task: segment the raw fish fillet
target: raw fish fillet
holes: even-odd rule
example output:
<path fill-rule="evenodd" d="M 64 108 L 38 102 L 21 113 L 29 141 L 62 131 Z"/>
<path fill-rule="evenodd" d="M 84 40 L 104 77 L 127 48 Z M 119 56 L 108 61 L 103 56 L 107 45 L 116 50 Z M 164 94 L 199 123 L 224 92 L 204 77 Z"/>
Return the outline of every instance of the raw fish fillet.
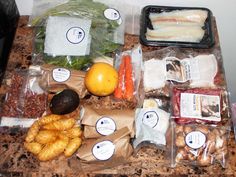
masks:
<path fill-rule="evenodd" d="M 204 24 L 208 14 L 208 12 L 204 10 L 174 10 L 176 11 L 157 13 L 150 13 L 149 17 L 151 21 L 154 28 L 154 29 L 159 27 L 162 26 L 176 25 L 191 26 L 204 26 Z"/>
<path fill-rule="evenodd" d="M 183 26 L 168 26 L 159 29 L 153 30 L 147 29 L 146 38 L 148 40 L 166 41 L 193 42 L 200 42 L 203 37 L 205 32 L 201 27 L 197 26 L 187 26 L 189 27 Z"/>

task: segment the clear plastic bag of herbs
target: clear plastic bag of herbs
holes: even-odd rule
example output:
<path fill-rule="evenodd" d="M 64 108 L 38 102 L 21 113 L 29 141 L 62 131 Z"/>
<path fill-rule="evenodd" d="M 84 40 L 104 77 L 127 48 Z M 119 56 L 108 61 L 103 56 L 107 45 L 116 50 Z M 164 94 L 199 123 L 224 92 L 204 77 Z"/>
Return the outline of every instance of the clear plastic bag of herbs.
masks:
<path fill-rule="evenodd" d="M 94 2 L 91 0 L 71 0 L 69 1 L 61 2 L 57 4 L 50 2 L 39 2 L 35 1 L 33 9 L 36 9 L 30 18 L 29 26 L 35 26 L 34 51 L 33 63 L 36 64 L 46 63 L 69 68 L 77 69 L 81 69 L 85 68 L 93 62 L 96 57 L 105 56 L 111 56 L 113 52 L 120 48 L 124 41 L 124 22 L 121 15 L 120 15 L 119 11 L 101 3 Z M 45 48 L 46 30 L 47 24 L 49 17 L 62 17 L 69 18 L 67 17 L 75 18 L 83 20 L 91 20 L 91 25 L 89 31 L 89 38 L 91 38 L 87 42 L 89 48 L 89 52 L 84 55 L 69 55 L 68 53 L 64 55 L 63 54 L 57 55 L 45 53 Z M 39 8 L 44 7 L 43 5 L 47 4 L 48 3 L 50 8 L 39 10 Z"/>

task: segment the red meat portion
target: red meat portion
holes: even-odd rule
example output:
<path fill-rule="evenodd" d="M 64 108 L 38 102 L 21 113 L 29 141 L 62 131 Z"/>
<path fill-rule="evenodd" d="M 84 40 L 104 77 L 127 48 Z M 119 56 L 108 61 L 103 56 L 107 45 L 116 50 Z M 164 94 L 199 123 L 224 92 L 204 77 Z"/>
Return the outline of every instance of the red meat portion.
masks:
<path fill-rule="evenodd" d="M 184 93 L 201 94 L 205 95 L 218 96 L 220 97 L 220 104 L 221 116 L 223 113 L 223 107 L 224 101 L 223 96 L 225 95 L 226 91 L 223 89 L 219 88 L 215 89 L 209 88 L 190 88 L 192 89 L 184 88 L 180 88 L 174 87 L 173 90 L 172 101 L 173 111 L 173 116 L 175 120 L 176 123 L 181 124 L 186 124 L 199 122 L 204 123 L 211 123 L 216 124 L 219 122 L 214 122 L 212 121 L 195 118 L 183 117 L 181 117 L 181 107 L 180 103 L 181 99 L 181 94 Z"/>

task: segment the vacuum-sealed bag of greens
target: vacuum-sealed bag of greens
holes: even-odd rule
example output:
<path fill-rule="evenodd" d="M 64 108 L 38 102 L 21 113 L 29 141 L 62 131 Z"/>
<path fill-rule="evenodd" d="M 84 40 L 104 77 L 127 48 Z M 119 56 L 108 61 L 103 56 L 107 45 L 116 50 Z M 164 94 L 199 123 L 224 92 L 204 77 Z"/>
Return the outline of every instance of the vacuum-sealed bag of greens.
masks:
<path fill-rule="evenodd" d="M 35 26 L 34 55 L 33 63 L 36 64 L 47 63 L 75 69 L 82 69 L 92 62 L 94 58 L 101 56 L 109 56 L 124 43 L 124 21 L 123 17 L 119 11 L 113 7 L 89 0 L 84 0 L 54 1 L 56 2 L 48 1 L 43 1 L 35 0 L 33 7 L 33 13 L 29 21 L 29 26 Z"/>

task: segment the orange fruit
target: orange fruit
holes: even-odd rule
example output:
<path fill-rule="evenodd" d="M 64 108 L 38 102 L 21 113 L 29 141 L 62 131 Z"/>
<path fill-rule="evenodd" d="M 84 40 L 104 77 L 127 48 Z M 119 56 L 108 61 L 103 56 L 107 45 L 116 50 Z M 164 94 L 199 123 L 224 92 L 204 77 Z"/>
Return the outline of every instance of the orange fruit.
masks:
<path fill-rule="evenodd" d="M 89 92 L 97 96 L 106 96 L 112 94 L 117 86 L 118 82 L 118 74 L 116 70 L 110 65 L 106 63 L 100 62 L 93 64 L 92 66 L 88 71 L 85 76 L 85 85 Z"/>

